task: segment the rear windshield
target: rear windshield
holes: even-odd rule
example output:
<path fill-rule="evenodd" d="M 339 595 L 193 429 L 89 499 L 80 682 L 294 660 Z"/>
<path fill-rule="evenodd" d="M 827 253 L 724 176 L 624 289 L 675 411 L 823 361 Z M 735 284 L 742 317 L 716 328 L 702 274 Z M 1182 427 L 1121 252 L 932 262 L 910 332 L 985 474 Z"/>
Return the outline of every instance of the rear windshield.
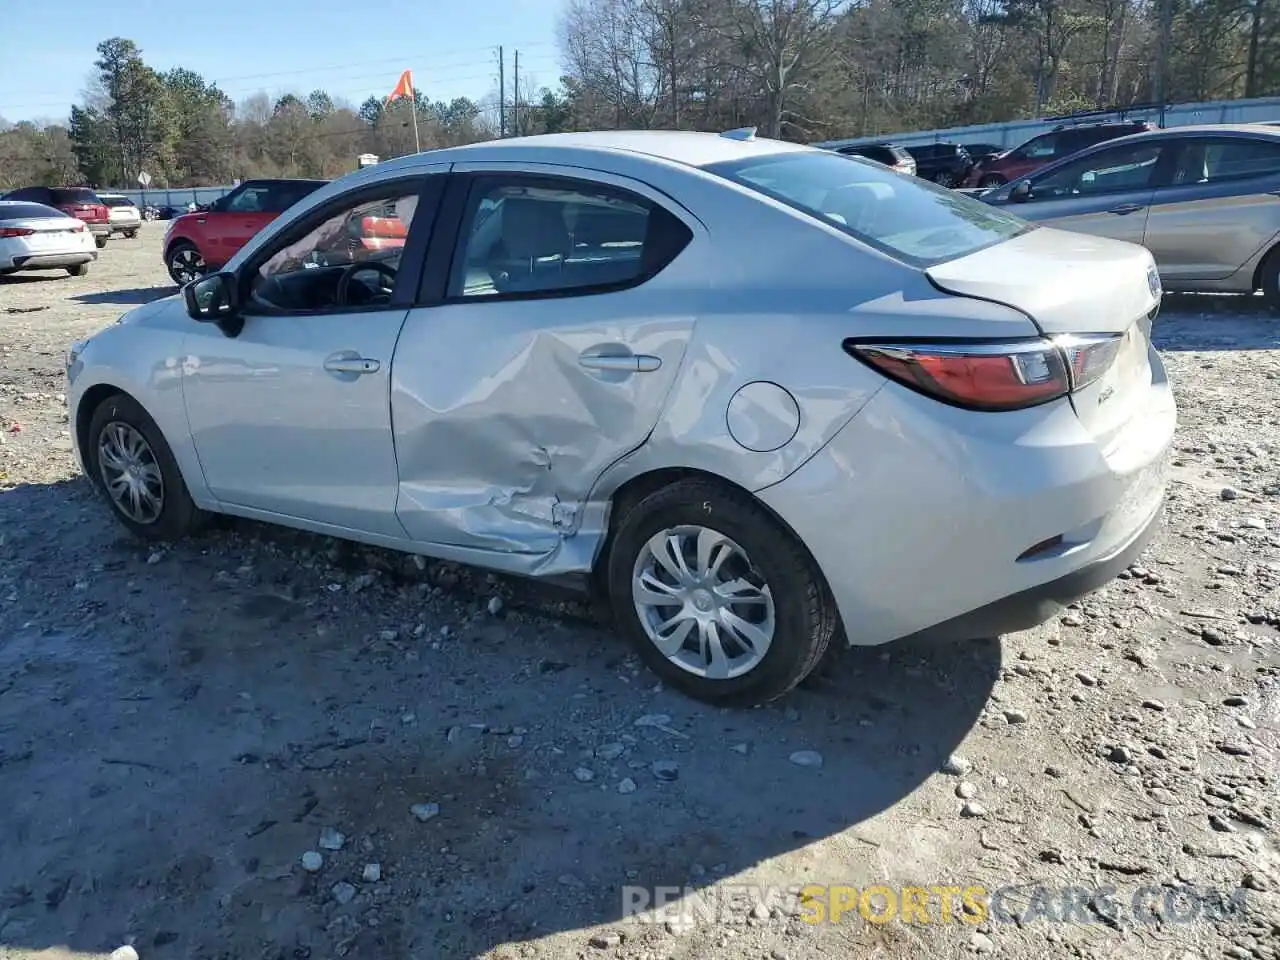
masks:
<path fill-rule="evenodd" d="M 5 202 L 0 204 L 0 221 L 7 220 L 42 218 L 58 218 L 73 219 L 61 211 L 42 204 L 22 202 Z"/>
<path fill-rule="evenodd" d="M 133 205 L 133 201 L 125 197 L 118 197 L 106 196 L 100 198 L 102 203 L 109 207 L 120 207 Z"/>
<path fill-rule="evenodd" d="M 54 188 L 52 192 L 54 201 L 60 205 L 83 204 L 98 205 L 100 202 L 95 192 L 87 188 Z"/>
<path fill-rule="evenodd" d="M 832 224 L 875 249 L 914 266 L 927 267 L 973 253 L 1034 229 L 1033 225 L 1005 211 L 944 188 L 842 154 L 817 150 L 764 156 L 708 165 L 706 171 L 750 188 L 801 211 Z"/>

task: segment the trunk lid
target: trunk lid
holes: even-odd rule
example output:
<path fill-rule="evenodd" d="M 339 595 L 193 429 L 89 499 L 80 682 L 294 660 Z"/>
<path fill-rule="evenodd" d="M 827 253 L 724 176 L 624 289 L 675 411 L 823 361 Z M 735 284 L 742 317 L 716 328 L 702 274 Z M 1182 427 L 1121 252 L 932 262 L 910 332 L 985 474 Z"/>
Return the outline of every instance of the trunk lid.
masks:
<path fill-rule="evenodd" d="M 1160 304 L 1161 288 L 1153 259 L 1147 249 L 1132 243 L 1039 227 L 1013 239 L 926 270 L 932 283 L 946 292 L 1000 303 L 1026 313 L 1045 335 L 1066 338 L 1105 334 L 1118 338 L 1111 361 L 1101 376 L 1072 393 L 1072 401 L 1081 422 L 1106 452 L 1119 440 L 1127 424 L 1144 411 L 1153 378 L 1149 355 L 1151 320 Z"/>

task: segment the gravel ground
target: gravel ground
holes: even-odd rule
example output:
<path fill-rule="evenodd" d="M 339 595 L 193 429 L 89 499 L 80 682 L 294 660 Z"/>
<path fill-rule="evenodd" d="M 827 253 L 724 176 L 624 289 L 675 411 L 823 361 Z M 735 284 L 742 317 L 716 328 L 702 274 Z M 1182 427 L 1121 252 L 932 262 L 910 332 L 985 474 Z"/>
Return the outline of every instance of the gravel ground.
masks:
<path fill-rule="evenodd" d="M 1170 297 L 1156 327 L 1182 406 L 1166 527 L 1138 568 L 1045 627 L 993 641 L 852 651 L 786 701 L 754 711 L 716 711 L 664 690 L 578 602 L 548 589 L 239 521 L 166 551 L 129 540 L 74 468 L 63 400 L 62 351 L 139 302 L 171 293 L 159 260 L 160 223 L 135 240 L 114 239 L 85 279 L 49 274 L 0 280 L 0 958 L 137 956 L 159 958 L 734 958 L 891 957 L 1280 958 L 1280 853 L 1277 848 L 1280 708 L 1280 324 L 1251 300 Z M 808 923 L 818 909 L 785 899 L 753 904 L 736 885 L 808 884 L 1021 887 L 999 910 L 942 915 L 940 894 L 914 922 L 871 923 L 854 908 L 837 923 Z M 624 921 L 623 886 L 696 887 L 702 910 L 689 922 Z M 1241 894 L 1234 914 L 1189 891 Z M 1131 894 L 1144 886 L 1159 915 L 1134 914 Z"/>

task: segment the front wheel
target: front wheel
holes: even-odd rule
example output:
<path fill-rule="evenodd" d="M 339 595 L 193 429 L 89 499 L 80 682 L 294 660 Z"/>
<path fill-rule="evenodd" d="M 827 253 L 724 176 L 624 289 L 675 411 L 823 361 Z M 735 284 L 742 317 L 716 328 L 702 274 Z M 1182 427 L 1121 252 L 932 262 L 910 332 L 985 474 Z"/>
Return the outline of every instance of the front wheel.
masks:
<path fill-rule="evenodd" d="M 180 241 L 171 248 L 166 259 L 166 264 L 171 278 L 180 288 L 204 275 L 206 268 L 206 263 L 196 247 L 191 243 L 184 241 Z"/>
<path fill-rule="evenodd" d="M 795 537 L 747 494 L 709 480 L 693 479 L 676 482 L 632 504 L 618 522 L 606 562 L 609 596 L 615 619 L 646 664 L 670 685 L 699 700 L 722 705 L 751 706 L 778 698 L 799 684 L 821 659 L 839 626 L 834 601 L 813 559 Z"/>
<path fill-rule="evenodd" d="M 1269 307 L 1275 312 L 1280 312 L 1280 245 L 1272 250 L 1265 256 L 1259 269 L 1259 286 Z"/>
<path fill-rule="evenodd" d="M 124 394 L 116 394 L 103 401 L 93 413 L 86 438 L 85 458 L 91 481 L 107 501 L 120 522 L 138 537 L 148 540 L 176 540 L 200 528 L 207 516 L 192 501 L 172 451 L 154 420 L 136 401 Z"/>
<path fill-rule="evenodd" d="M 85 263 L 82 263 L 66 267 L 66 269 L 69 275 L 75 277 L 82 277 L 87 275 L 89 271 L 89 264 Z"/>

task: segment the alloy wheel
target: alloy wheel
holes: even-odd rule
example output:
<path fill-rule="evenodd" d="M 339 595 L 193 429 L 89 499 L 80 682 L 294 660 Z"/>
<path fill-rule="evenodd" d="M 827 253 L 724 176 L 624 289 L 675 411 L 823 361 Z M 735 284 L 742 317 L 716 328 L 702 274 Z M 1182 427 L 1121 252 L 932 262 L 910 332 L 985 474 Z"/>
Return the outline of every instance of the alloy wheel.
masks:
<path fill-rule="evenodd" d="M 206 264 L 199 252 L 193 247 L 181 247 L 170 257 L 170 269 L 174 278 L 180 285 L 188 283 L 200 278 L 205 272 Z"/>
<path fill-rule="evenodd" d="M 161 468 L 150 445 L 139 431 L 129 424 L 113 420 L 100 431 L 97 449 L 99 472 L 106 492 L 118 509 L 129 519 L 138 524 L 148 525 L 157 521 L 164 507 L 164 484 Z"/>
<path fill-rule="evenodd" d="M 774 640 L 775 608 L 771 590 L 740 545 L 720 532 L 704 526 L 681 526 L 662 530 L 649 539 L 639 553 L 632 573 L 632 596 L 637 616 L 649 640 L 672 664 L 693 675 L 722 681 L 740 676 L 759 666 Z"/>

